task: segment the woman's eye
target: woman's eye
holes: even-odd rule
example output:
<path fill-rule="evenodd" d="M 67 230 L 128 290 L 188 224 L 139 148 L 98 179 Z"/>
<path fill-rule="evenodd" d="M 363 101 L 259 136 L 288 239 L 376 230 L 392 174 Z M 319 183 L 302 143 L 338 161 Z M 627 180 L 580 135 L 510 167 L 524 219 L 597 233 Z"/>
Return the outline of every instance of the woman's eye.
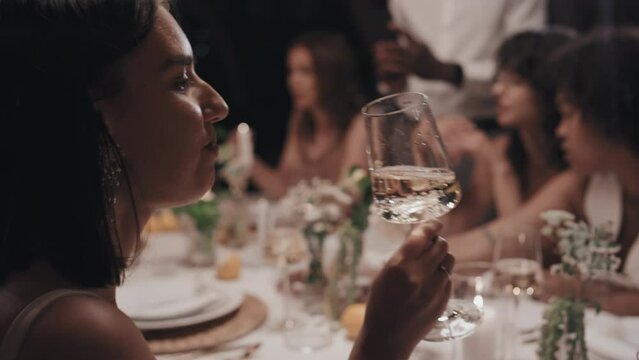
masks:
<path fill-rule="evenodd" d="M 190 83 L 190 79 L 185 75 L 183 75 L 176 79 L 173 85 L 175 90 L 182 92 L 186 91 L 188 88 Z"/>

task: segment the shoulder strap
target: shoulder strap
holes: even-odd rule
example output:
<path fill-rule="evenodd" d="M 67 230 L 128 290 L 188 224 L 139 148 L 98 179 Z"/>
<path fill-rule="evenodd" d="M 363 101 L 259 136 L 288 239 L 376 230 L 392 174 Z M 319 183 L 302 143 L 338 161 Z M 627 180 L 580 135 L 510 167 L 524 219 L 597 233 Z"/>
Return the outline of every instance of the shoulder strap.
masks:
<path fill-rule="evenodd" d="M 63 289 L 58 289 L 44 294 L 40 296 L 27 305 L 16 317 L 11 324 L 0 343 L 0 360 L 16 360 L 22 347 L 25 338 L 31 326 L 43 310 L 60 298 L 70 296 L 81 295 L 97 297 L 93 292 L 86 291 Z"/>

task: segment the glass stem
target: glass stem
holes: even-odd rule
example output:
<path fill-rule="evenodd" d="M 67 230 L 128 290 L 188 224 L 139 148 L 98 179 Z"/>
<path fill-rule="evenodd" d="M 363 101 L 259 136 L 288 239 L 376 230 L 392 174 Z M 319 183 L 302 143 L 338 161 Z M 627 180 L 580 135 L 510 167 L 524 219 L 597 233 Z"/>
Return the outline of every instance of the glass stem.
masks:
<path fill-rule="evenodd" d="M 520 304 L 520 295 L 513 292 L 511 306 L 510 305 L 511 312 L 508 318 L 508 323 L 509 325 L 507 329 L 506 339 L 506 348 L 504 354 L 504 359 L 515 359 L 515 352 L 517 348 L 518 331 L 516 325 L 517 323 Z"/>

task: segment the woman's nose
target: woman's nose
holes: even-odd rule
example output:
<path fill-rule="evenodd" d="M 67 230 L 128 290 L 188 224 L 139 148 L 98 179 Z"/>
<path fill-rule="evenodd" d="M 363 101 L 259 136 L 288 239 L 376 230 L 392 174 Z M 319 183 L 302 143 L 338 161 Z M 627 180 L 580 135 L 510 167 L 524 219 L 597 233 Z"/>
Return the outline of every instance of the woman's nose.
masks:
<path fill-rule="evenodd" d="M 202 103 L 202 111 L 205 122 L 210 122 L 214 123 L 222 120 L 228 116 L 229 109 L 227 104 L 220 94 L 216 91 L 207 83 L 203 82 L 204 90 L 203 88 Z"/>
<path fill-rule="evenodd" d="M 560 120 L 555 130 L 555 135 L 560 138 L 563 138 L 566 134 L 566 129 L 567 125 L 565 120 Z"/>
<path fill-rule="evenodd" d="M 503 91 L 504 86 L 502 82 L 499 81 L 495 81 L 491 88 L 491 92 L 493 96 L 497 97 L 501 95 Z"/>

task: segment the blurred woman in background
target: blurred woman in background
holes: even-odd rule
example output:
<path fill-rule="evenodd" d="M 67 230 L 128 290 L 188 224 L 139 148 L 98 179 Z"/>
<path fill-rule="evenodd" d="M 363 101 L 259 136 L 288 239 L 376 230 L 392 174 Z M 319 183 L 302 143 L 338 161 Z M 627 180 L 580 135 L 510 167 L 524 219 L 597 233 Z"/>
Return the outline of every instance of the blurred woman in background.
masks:
<path fill-rule="evenodd" d="M 272 169 L 260 159 L 255 159 L 250 178 L 265 195 L 272 197 L 278 197 L 284 194 L 287 188 L 303 179 L 317 177 L 337 182 L 351 166 L 367 167 L 364 123 L 359 112 L 364 100 L 359 91 L 353 54 L 344 38 L 336 34 L 321 32 L 312 32 L 304 35 L 295 40 L 288 53 L 288 86 L 293 105 L 283 152 L 277 167 Z"/>
<path fill-rule="evenodd" d="M 623 30 L 611 30 L 595 33 L 564 48 L 552 64 L 552 75 L 558 86 L 557 104 L 561 114 L 561 121 L 556 130 L 570 168 L 548 182 L 520 209 L 478 229 L 449 238 L 452 253 L 460 260 L 491 259 L 495 237 L 513 228 L 531 226 L 541 228 L 542 222 L 540 215 L 545 210 L 566 210 L 596 226 L 608 226 L 621 248 L 619 255 L 622 262 L 619 274 L 614 277 L 615 288 L 598 294 L 594 300 L 601 304 L 603 309 L 622 315 L 639 315 L 639 252 L 639 150 L 639 101 L 639 32 L 636 28 Z M 558 261 L 555 250 L 556 239 L 544 238 L 542 245 L 545 265 Z M 561 293 L 571 288 L 555 277 L 545 280 L 551 293 Z"/>
<path fill-rule="evenodd" d="M 440 121 L 445 143 L 455 163 L 469 157 L 473 159 L 471 181 L 464 194 L 464 199 L 458 208 L 445 219 L 447 233 L 454 233 L 475 227 L 495 216 L 500 216 L 513 212 L 529 199 L 550 179 L 561 171 L 564 167 L 559 144 L 554 135 L 554 130 L 559 121 L 559 114 L 555 104 L 555 88 L 547 72 L 547 62 L 551 54 L 574 38 L 564 31 L 527 31 L 512 36 L 500 46 L 497 56 L 498 70 L 492 91 L 497 103 L 497 122 L 505 132 L 492 138 L 464 118 L 446 119 Z"/>

